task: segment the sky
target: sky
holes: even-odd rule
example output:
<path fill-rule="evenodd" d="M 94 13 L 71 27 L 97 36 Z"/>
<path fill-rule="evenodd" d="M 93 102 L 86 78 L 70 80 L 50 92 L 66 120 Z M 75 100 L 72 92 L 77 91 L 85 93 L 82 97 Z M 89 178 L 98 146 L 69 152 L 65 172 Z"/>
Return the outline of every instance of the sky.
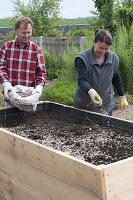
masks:
<path fill-rule="evenodd" d="M 90 10 L 94 10 L 94 2 L 91 0 L 62 0 L 61 4 L 60 5 L 60 16 L 63 18 L 71 18 L 86 17 L 91 16 Z M 14 11 L 12 0 L 2 0 L 0 4 L 0 18 L 5 18 L 14 16 L 13 15 L 13 9 Z M 20 0 L 26 4 L 30 1 L 28 0 Z"/>

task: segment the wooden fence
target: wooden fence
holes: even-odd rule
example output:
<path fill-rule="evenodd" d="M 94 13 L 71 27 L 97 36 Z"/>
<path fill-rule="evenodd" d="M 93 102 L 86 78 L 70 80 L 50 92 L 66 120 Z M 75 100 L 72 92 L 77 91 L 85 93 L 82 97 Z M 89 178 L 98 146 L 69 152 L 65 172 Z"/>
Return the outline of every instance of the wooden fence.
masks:
<path fill-rule="evenodd" d="M 38 45 L 43 49 L 45 49 L 50 52 L 54 53 L 55 55 L 59 55 L 61 53 L 66 50 L 66 48 L 71 46 L 73 45 L 79 48 L 81 51 L 84 50 L 85 44 L 85 37 L 45 37 L 41 36 L 39 37 L 32 37 L 32 41 Z"/>

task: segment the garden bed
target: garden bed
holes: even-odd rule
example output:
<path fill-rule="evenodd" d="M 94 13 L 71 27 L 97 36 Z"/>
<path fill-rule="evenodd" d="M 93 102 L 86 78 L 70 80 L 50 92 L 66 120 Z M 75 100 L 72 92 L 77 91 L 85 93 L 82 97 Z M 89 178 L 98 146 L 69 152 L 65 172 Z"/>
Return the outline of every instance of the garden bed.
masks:
<path fill-rule="evenodd" d="M 96 123 L 90 121 L 82 120 L 76 117 L 73 117 L 68 114 L 65 114 L 61 112 L 53 111 L 41 111 L 34 114 L 29 118 L 28 116 L 20 119 L 11 120 L 10 123 L 4 123 L 3 127 L 12 132 L 47 146 L 55 149 L 61 151 L 65 152 L 71 155 L 96 165 L 104 164 L 108 164 L 114 162 L 133 156 L 132 145 L 132 133 L 125 131 L 120 130 L 117 128 L 112 128 L 100 125 Z"/>
<path fill-rule="evenodd" d="M 85 141 L 86 135 L 83 139 L 79 140 L 81 136 L 79 130 L 84 133 L 93 129 L 95 122 L 97 129 L 97 134 L 96 133 L 89 138 L 87 144 L 91 141 L 96 141 L 97 136 L 100 136 L 99 130 L 103 131 L 100 126 L 104 127 L 104 137 L 101 136 L 99 141 L 97 141 L 101 147 L 101 141 L 105 141 L 106 145 L 104 148 L 107 149 L 109 131 L 107 135 L 107 130 L 112 130 L 118 128 L 117 131 L 113 132 L 114 136 L 121 141 L 120 136 L 122 134 L 126 134 L 127 146 L 131 145 L 130 140 L 132 137 L 133 123 L 106 116 L 99 114 L 88 112 L 71 107 L 53 103 L 51 102 L 44 102 L 38 106 L 38 110 L 36 114 L 32 115 L 25 113 L 13 108 L 1 110 L 0 121 L 10 124 L 9 130 L 0 129 L 0 199 L 3 200 L 26 200 L 24 199 L 33 200 L 102 200 L 132 200 L 133 194 L 133 175 L 132 171 L 133 167 L 133 158 L 131 148 L 129 152 L 128 158 L 124 157 L 124 159 L 120 158 L 119 161 L 114 160 L 113 162 L 109 159 L 104 161 L 105 163 L 98 161 L 100 163 L 93 164 L 83 158 L 77 158 L 77 153 L 71 156 L 73 150 L 69 150 L 70 146 L 78 147 L 77 150 L 81 147 L 85 147 Z M 21 124 L 17 122 L 18 124 L 18 128 L 23 129 L 20 136 L 16 134 L 15 135 L 16 127 L 15 123 L 11 128 L 11 122 L 12 118 L 21 119 Z M 52 121 L 48 132 L 52 135 L 44 134 L 46 127 L 46 116 Z M 55 150 L 55 142 L 57 145 L 57 134 L 63 143 L 60 147 L 58 146 Z M 63 147 L 66 142 L 69 137 L 74 143 L 70 143 Z M 70 134 L 64 139 L 64 135 L 68 129 L 71 134 L 70 138 Z M 39 126 L 40 121 L 39 117 L 41 117 L 43 127 Z M 30 122 L 30 126 L 27 124 L 24 129 L 24 123 L 28 121 Z M 45 140 L 50 144 L 46 146 L 43 144 Z M 43 110 L 45 116 L 42 120 L 42 110 Z M 57 130 L 51 128 L 56 124 Z M 72 124 L 65 126 L 66 121 Z M 57 119 L 54 114 L 58 111 Z M 30 121 L 33 117 L 36 121 Z M 60 118 L 63 122 L 59 122 Z M 84 122 L 80 123 L 84 118 Z M 39 135 L 37 131 L 41 131 Z M 28 135 L 28 139 L 24 137 Z M 27 120 L 27 115 L 30 118 Z M 123 151 L 123 154 L 128 154 Z M 114 154 L 117 150 L 115 148 Z M 75 132 L 79 134 L 74 134 Z"/>

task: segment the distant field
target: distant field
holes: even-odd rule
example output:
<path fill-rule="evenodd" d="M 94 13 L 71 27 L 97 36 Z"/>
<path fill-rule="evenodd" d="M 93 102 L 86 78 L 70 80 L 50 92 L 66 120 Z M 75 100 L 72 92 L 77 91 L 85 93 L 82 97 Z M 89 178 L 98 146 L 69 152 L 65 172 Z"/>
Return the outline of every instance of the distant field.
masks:
<path fill-rule="evenodd" d="M 12 19 L 10 18 L 6 18 L 4 19 L 0 19 L 0 27 L 12 27 Z"/>
<path fill-rule="evenodd" d="M 62 19 L 61 23 L 59 24 L 62 25 L 67 25 L 80 24 L 88 24 L 88 21 L 86 20 L 91 19 L 89 17 L 87 18 L 82 18 L 68 19 Z"/>
<path fill-rule="evenodd" d="M 81 24 L 88 24 L 87 19 L 90 19 L 88 18 L 77 18 L 73 19 L 62 19 L 60 23 L 60 25 L 66 25 Z M 12 25 L 12 19 L 10 18 L 6 18 L 4 19 L 0 19 L 0 27 L 11 27 Z"/>

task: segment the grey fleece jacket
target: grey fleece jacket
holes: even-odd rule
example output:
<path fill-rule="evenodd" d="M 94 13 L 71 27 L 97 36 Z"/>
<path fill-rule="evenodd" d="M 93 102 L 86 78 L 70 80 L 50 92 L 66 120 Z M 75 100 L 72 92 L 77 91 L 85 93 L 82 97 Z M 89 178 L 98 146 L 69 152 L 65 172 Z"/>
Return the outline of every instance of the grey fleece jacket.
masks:
<path fill-rule="evenodd" d="M 82 59 L 86 67 L 87 71 L 87 77 L 86 84 L 88 88 L 88 91 L 84 91 L 80 86 L 78 81 L 73 101 L 74 106 L 80 108 L 87 109 L 92 111 L 96 111 L 96 107 L 92 104 L 91 99 L 88 93 L 89 89 L 93 88 L 94 89 L 95 89 L 102 99 L 103 101 L 103 106 L 107 113 L 108 112 L 112 111 L 114 106 L 114 90 L 112 85 L 112 81 L 113 77 L 116 73 L 118 70 L 119 63 L 119 59 L 117 55 L 114 53 L 110 51 L 106 54 L 105 60 L 103 64 L 101 66 L 96 63 L 96 60 L 93 53 L 93 48 L 92 48 L 78 54 L 75 60 L 78 58 Z M 79 78 L 78 76 L 77 79 Z"/>

